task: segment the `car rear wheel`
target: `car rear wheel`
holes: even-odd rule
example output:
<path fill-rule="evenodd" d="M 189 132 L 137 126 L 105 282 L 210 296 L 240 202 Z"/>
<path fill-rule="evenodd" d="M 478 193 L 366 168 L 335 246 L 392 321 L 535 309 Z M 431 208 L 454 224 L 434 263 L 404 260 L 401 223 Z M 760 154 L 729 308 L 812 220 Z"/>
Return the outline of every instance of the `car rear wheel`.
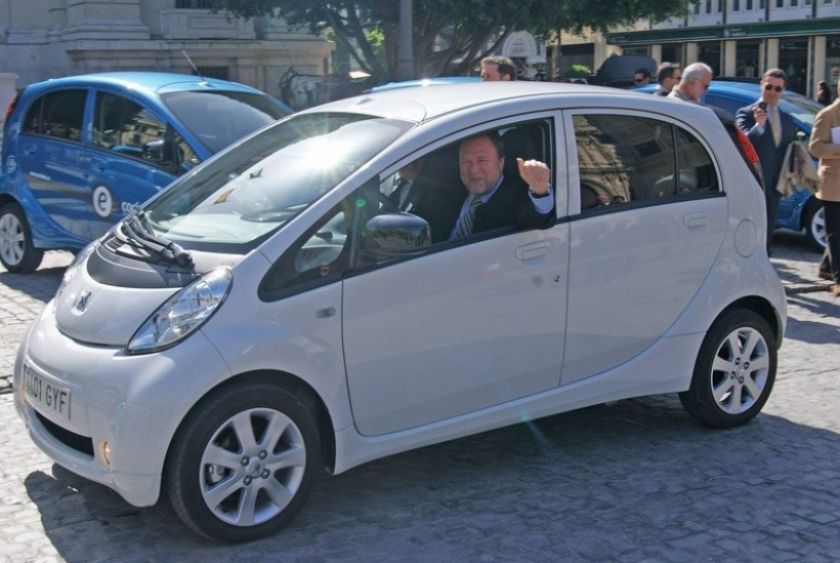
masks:
<path fill-rule="evenodd" d="M 166 478 L 170 500 L 177 514 L 193 530 L 211 539 L 227 542 L 249 541 L 270 535 L 290 521 L 305 502 L 313 476 L 320 464 L 320 447 L 314 412 L 294 395 L 275 385 L 249 383 L 226 389 L 205 401 L 187 419 L 173 442 L 167 467 Z"/>
<path fill-rule="evenodd" d="M 706 425 L 719 428 L 733 427 L 746 423 L 759 412 L 769 397 L 774 382 L 776 369 L 776 348 L 772 332 L 766 320 L 755 312 L 743 309 L 733 309 L 717 319 L 705 337 L 698 356 L 690 388 L 679 396 L 683 405 L 690 415 Z"/>
<path fill-rule="evenodd" d="M 815 249 L 823 251 L 827 244 L 824 209 L 820 201 L 812 196 L 808 201 L 804 210 L 802 224 L 809 242 Z"/>
<path fill-rule="evenodd" d="M 29 226 L 22 210 L 16 203 L 9 203 L 0 207 L 0 260 L 7 271 L 15 273 L 28 273 L 36 270 L 42 261 L 43 255 L 43 250 L 33 247 Z"/>

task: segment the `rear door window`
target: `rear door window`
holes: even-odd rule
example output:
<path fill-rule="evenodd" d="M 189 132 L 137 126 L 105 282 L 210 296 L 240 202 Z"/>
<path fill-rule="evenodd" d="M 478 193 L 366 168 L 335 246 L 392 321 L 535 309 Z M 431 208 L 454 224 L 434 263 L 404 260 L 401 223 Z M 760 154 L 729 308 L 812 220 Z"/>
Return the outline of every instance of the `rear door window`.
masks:
<path fill-rule="evenodd" d="M 87 90 L 83 89 L 69 89 L 48 93 L 34 102 L 27 112 L 22 129 L 23 133 L 36 134 L 77 142 L 81 141 L 82 128 Z"/>
<path fill-rule="evenodd" d="M 672 198 L 702 192 L 718 192 L 717 174 L 711 157 L 697 137 L 679 127 L 660 120 L 641 117 L 610 114 L 579 115 L 573 117 L 580 175 L 581 211 L 609 206 L 613 211 L 626 204 L 640 202 L 648 203 L 665 202 Z"/>

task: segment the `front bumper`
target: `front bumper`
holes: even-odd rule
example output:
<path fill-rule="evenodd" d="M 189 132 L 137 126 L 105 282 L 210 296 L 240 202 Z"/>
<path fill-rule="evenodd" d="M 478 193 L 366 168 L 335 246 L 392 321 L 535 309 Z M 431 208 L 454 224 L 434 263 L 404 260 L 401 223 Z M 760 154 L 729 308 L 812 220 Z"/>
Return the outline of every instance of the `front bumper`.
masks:
<path fill-rule="evenodd" d="M 91 346 L 74 341 L 57 331 L 51 302 L 29 330 L 19 348 L 14 371 L 15 405 L 36 445 L 58 464 L 79 475 L 112 488 L 133 506 L 150 506 L 157 502 L 160 492 L 161 478 L 167 451 L 180 423 L 195 403 L 217 382 L 229 377 L 229 370 L 217 351 L 199 330 L 174 348 L 160 353 L 134 356 L 126 355 L 120 348 Z M 68 394 L 67 411 L 62 414 L 27 396 L 23 364 L 44 385 Z M 104 443 L 109 445 L 110 452 L 106 459 Z"/>

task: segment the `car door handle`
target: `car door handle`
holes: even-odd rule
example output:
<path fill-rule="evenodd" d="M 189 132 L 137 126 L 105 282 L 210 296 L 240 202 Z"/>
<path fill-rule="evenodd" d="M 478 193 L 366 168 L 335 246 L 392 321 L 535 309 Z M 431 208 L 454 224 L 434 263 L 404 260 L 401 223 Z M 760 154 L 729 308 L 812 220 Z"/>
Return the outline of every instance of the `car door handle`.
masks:
<path fill-rule="evenodd" d="M 550 251 L 551 247 L 550 241 L 539 241 L 518 247 L 515 252 L 517 258 L 522 261 L 532 260 L 533 259 L 545 255 Z"/>
<path fill-rule="evenodd" d="M 333 317 L 336 313 L 336 308 L 331 306 L 325 308 L 319 309 L 316 313 L 316 318 L 321 319 L 329 318 Z"/>
<path fill-rule="evenodd" d="M 25 155 L 29 156 L 35 153 L 36 151 L 36 146 L 34 145 L 28 144 L 30 145 L 25 145 L 22 150 L 24 154 Z"/>
<path fill-rule="evenodd" d="M 709 213 L 692 213 L 684 216 L 683 221 L 685 226 L 690 229 L 695 229 L 709 224 L 711 219 Z"/>

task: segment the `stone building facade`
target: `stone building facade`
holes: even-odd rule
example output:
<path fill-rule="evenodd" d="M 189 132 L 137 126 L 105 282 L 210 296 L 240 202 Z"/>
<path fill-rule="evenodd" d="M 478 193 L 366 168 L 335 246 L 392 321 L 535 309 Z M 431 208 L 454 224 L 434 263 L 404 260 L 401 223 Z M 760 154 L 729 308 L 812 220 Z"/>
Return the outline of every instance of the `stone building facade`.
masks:
<path fill-rule="evenodd" d="M 204 75 L 242 82 L 276 95 L 280 94 L 279 79 L 291 68 L 301 75 L 318 77 L 329 73 L 329 56 L 334 45 L 323 38 L 290 28 L 281 17 L 264 17 L 251 20 L 234 19 L 228 14 L 211 12 L 208 0 L 0 0 L 0 81 L 7 85 L 14 74 L 17 87 L 49 78 L 83 73 L 120 70 L 143 70 L 191 73 L 192 69 L 185 52 Z M 0 83 L 0 96 L 5 86 Z"/>

